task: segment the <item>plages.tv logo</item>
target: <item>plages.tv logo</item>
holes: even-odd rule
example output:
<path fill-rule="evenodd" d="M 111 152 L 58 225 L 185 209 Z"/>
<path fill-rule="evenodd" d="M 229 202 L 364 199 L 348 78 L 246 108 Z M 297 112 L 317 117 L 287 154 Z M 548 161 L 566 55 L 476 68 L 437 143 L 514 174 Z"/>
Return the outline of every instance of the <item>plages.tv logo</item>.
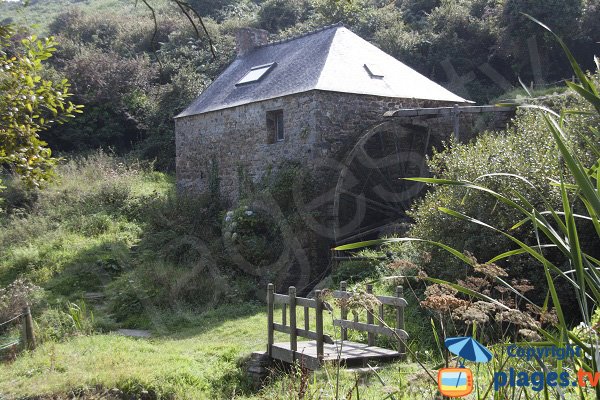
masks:
<path fill-rule="evenodd" d="M 444 343 L 447 349 L 452 353 L 458 356 L 458 362 L 461 362 L 454 368 L 443 368 L 438 371 L 438 386 L 440 393 L 444 396 L 455 398 L 469 395 L 473 389 L 473 375 L 472 371 L 464 366 L 464 361 L 469 361 L 481 363 L 489 362 L 493 357 L 491 352 L 484 346 L 471 337 L 453 337 L 446 339 Z"/>

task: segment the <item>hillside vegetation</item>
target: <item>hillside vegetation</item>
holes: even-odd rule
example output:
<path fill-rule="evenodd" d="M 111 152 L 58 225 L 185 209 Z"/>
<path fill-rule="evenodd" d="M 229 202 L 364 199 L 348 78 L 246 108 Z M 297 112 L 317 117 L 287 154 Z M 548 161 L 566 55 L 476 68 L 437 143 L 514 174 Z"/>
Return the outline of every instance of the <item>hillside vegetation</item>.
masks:
<path fill-rule="evenodd" d="M 73 101 L 86 106 L 86 113 L 71 124 L 52 128 L 44 137 L 56 152 L 75 152 L 109 146 L 120 154 L 132 151 L 143 159 L 155 160 L 160 170 L 172 170 L 174 166 L 173 117 L 191 102 L 234 58 L 234 30 L 245 25 L 270 30 L 273 39 L 285 38 L 341 21 L 356 33 L 430 78 L 466 98 L 485 103 L 520 86 L 518 79 L 538 90 L 547 90 L 572 74 L 567 63 L 555 55 L 559 50 L 550 37 L 520 13 L 526 12 L 549 23 L 567 42 L 587 67 L 591 67 L 594 47 L 600 39 L 595 25 L 600 15 L 599 0 L 556 1 L 470 0 L 453 1 L 431 0 L 398 0 L 394 2 L 363 0 L 348 2 L 332 0 L 307 0 L 223 1 L 193 0 L 189 3 L 202 15 L 209 37 L 200 28 L 200 36 L 171 1 L 150 1 L 157 14 L 156 32 L 150 11 L 143 3 L 123 0 L 75 1 L 33 1 L 24 9 L 13 3 L 0 3 L 0 16 L 9 21 L 30 23 L 28 18 L 43 21 L 34 31 L 55 35 L 60 44 L 58 52 L 52 60 L 51 74 L 68 78 L 76 95 Z"/>

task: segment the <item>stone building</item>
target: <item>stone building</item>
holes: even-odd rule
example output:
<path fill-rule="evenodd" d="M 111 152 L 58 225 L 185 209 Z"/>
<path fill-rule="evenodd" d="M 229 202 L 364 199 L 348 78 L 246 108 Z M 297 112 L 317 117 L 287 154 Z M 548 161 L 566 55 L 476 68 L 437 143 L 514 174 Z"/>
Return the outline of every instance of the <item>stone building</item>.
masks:
<path fill-rule="evenodd" d="M 344 160 L 369 129 L 381 122 L 385 111 L 407 108 L 450 106 L 467 102 L 356 35 L 341 25 L 334 25 L 287 40 L 269 43 L 267 31 L 247 28 L 241 29 L 237 35 L 237 58 L 189 107 L 176 117 L 176 163 L 178 187 L 183 190 L 202 191 L 206 189 L 211 171 L 218 171 L 222 194 L 232 200 L 237 198 L 240 186 L 239 177 L 241 168 L 253 180 L 259 180 L 266 172 L 286 161 L 299 161 L 308 167 L 316 169 L 332 160 Z M 433 129 L 431 124 L 412 120 L 401 123 L 405 128 L 414 125 L 413 134 L 424 137 Z M 452 123 L 442 128 L 437 124 L 438 137 L 445 136 L 452 130 Z"/>

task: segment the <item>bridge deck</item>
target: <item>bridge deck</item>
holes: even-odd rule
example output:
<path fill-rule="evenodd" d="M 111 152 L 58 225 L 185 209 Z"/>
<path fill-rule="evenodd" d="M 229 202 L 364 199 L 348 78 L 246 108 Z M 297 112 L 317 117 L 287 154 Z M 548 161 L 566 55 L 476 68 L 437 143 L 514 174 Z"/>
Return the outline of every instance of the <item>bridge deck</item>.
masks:
<path fill-rule="evenodd" d="M 345 365 L 350 366 L 361 365 L 369 360 L 374 361 L 387 361 L 400 359 L 402 355 L 393 350 L 378 347 L 350 341 L 337 342 L 334 344 L 324 344 L 324 348 L 323 361 L 334 361 L 338 360 L 338 356 Z M 290 348 L 290 342 L 273 343 L 272 348 L 272 357 L 290 364 L 297 360 L 309 369 L 314 370 L 319 369 L 320 365 L 317 355 L 317 346 L 316 341 L 299 341 L 297 344 L 297 351 L 293 352 Z"/>

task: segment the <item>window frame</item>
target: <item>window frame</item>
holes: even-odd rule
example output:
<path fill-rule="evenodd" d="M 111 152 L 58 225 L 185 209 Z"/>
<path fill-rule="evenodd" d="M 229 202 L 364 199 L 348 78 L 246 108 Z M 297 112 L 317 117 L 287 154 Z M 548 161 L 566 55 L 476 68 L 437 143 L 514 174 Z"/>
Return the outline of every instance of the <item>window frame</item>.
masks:
<path fill-rule="evenodd" d="M 272 62 L 273 63 L 264 64 L 252 67 L 240 79 L 234 86 L 242 86 L 258 82 L 262 80 L 278 63 Z M 261 69 L 265 70 L 257 77 L 251 80 L 244 81 L 246 77 L 256 71 Z"/>
<path fill-rule="evenodd" d="M 270 110 L 266 112 L 266 119 L 268 138 L 268 143 L 272 144 L 285 141 L 285 131 L 284 116 L 283 109 L 276 109 L 274 110 Z"/>

